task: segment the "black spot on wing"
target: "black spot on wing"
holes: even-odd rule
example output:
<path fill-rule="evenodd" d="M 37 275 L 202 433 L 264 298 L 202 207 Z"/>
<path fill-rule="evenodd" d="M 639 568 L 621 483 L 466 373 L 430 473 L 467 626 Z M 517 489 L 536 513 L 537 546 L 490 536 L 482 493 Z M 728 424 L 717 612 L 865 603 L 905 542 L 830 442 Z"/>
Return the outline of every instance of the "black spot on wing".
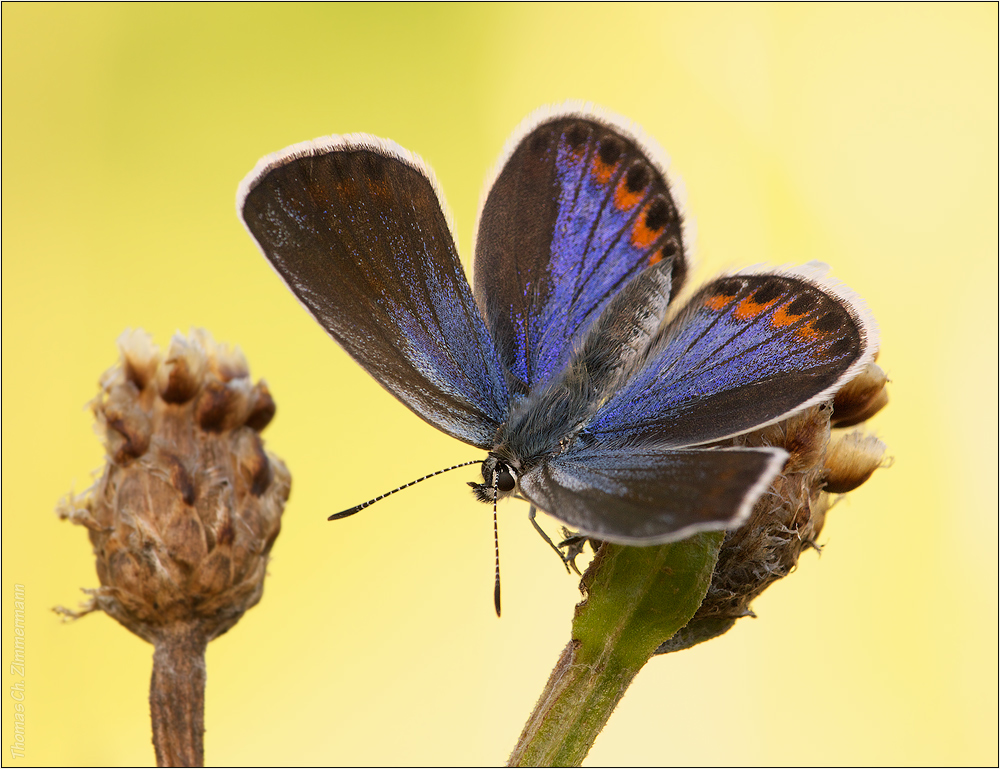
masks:
<path fill-rule="evenodd" d="M 547 152 L 552 143 L 552 131 L 540 130 L 531 137 L 529 148 L 532 153 L 537 156 L 542 156 Z"/>
<path fill-rule="evenodd" d="M 853 352 L 856 348 L 858 344 L 858 340 L 851 335 L 841 337 L 828 348 L 827 355 L 832 358 L 836 358 Z"/>
<path fill-rule="evenodd" d="M 813 309 L 818 303 L 818 299 L 815 295 L 809 294 L 802 294 L 788 305 L 787 312 L 791 315 L 804 315 Z"/>
<path fill-rule="evenodd" d="M 661 197 L 654 201 L 647 210 L 645 223 L 647 228 L 652 231 L 658 231 L 664 228 L 670 220 L 670 212 L 669 207 L 665 200 Z"/>
<path fill-rule="evenodd" d="M 784 282 L 776 279 L 767 282 L 756 291 L 753 296 L 754 301 L 759 304 L 766 304 L 777 298 L 785 292 L 786 288 Z"/>
<path fill-rule="evenodd" d="M 603 139 L 599 144 L 598 153 L 601 161 L 607 165 L 611 165 L 615 163 L 623 152 L 623 147 L 617 139 L 608 137 Z"/>
<path fill-rule="evenodd" d="M 839 310 L 831 310 L 826 313 L 818 320 L 813 324 L 813 328 L 817 331 L 824 333 L 828 333 L 836 330 L 841 327 L 846 319 L 844 311 Z"/>
<path fill-rule="evenodd" d="M 628 170 L 626 177 L 626 186 L 629 192 L 635 193 L 644 190 L 649 181 L 649 173 L 643 166 L 635 165 Z"/>
<path fill-rule="evenodd" d="M 587 125 L 583 123 L 574 123 L 565 134 L 565 138 L 569 146 L 575 151 L 579 150 L 583 144 L 587 142 L 589 135 L 589 131 Z"/>

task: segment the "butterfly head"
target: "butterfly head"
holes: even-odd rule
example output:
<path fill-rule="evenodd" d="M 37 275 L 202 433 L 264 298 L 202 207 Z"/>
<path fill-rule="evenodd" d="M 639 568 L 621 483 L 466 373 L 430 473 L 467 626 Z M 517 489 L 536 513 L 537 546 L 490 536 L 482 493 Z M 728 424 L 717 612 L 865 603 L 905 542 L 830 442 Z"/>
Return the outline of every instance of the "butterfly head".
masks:
<path fill-rule="evenodd" d="M 470 482 L 469 485 L 478 499 L 483 502 L 491 503 L 495 500 L 506 496 L 512 493 L 516 487 L 518 474 L 516 463 L 504 460 L 491 454 L 482 464 L 482 475 L 485 483 Z"/>

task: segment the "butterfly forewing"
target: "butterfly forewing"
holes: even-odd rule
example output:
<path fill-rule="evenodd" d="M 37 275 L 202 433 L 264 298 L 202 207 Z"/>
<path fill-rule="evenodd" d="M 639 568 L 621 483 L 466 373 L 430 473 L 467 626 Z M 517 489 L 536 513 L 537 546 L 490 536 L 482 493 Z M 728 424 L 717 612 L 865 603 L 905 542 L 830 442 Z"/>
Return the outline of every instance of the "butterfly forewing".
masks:
<path fill-rule="evenodd" d="M 663 174 L 635 139 L 609 123 L 590 116 L 570 114 L 548 119 L 529 130 L 508 156 L 487 196 L 479 219 L 475 260 L 475 293 L 489 324 L 503 362 L 526 391 L 544 385 L 563 370 L 575 346 L 610 301 L 637 273 L 662 260 L 671 260 L 675 292 L 686 273 L 680 218 Z"/>
<path fill-rule="evenodd" d="M 820 280 L 782 273 L 736 275 L 716 280 L 698 292 L 651 344 L 646 365 L 597 412 L 587 429 L 597 441 L 613 442 L 624 441 L 675 447 L 709 443 L 766 425 L 827 397 L 871 359 L 877 346 L 875 329 L 866 310 L 857 301 Z"/>
<path fill-rule="evenodd" d="M 509 399 L 502 367 L 459 262 L 447 220 L 430 176 L 419 162 L 388 143 L 345 137 L 297 146 L 262 161 L 242 184 L 238 207 L 249 231 L 280 276 L 321 325 L 377 380 L 421 417 L 450 435 L 479 447 L 490 448 L 497 425 L 505 420 Z"/>

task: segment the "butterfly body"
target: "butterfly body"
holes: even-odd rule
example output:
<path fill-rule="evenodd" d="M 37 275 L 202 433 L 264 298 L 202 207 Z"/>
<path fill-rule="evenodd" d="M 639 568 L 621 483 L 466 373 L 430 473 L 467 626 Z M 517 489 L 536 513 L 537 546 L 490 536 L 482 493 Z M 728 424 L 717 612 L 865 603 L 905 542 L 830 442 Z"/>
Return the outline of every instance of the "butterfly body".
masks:
<path fill-rule="evenodd" d="M 333 137 L 299 145 L 264 159 L 241 185 L 237 209 L 266 257 L 296 296 L 333 337 L 390 392 L 435 427 L 488 453 L 473 492 L 484 503 L 515 494 L 588 535 L 636 545 L 672 541 L 702 530 L 738 525 L 788 457 L 782 449 L 733 447 L 730 440 L 825 400 L 871 360 L 877 344 L 874 323 L 858 299 L 811 268 L 747 273 L 720 277 L 697 292 L 678 313 L 667 314 L 688 273 L 681 218 L 657 153 L 614 119 L 574 109 L 545 114 L 517 134 L 484 199 L 476 231 L 474 288 L 463 276 L 442 199 L 428 168 L 398 145 L 365 136 Z"/>

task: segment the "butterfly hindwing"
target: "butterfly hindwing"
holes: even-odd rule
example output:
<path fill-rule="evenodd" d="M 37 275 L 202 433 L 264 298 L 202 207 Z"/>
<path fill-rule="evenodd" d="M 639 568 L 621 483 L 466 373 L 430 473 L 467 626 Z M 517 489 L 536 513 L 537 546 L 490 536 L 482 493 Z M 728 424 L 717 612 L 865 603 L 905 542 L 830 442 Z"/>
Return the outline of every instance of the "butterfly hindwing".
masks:
<path fill-rule="evenodd" d="M 490 447 L 495 429 L 506 417 L 509 399 L 504 373 L 456 253 L 452 234 L 432 178 L 420 161 L 391 143 L 364 136 L 338 137 L 297 145 L 261 161 L 241 186 L 237 210 L 265 256 L 300 301 L 357 362 L 413 411 L 449 435 L 482 448 Z"/>
<path fill-rule="evenodd" d="M 741 274 L 717 279 L 699 291 L 651 343 L 646 363 L 596 414 L 587 428 L 595 440 L 612 444 L 622 442 L 680 447 L 709 443 L 769 424 L 828 397 L 871 360 L 877 347 L 877 332 L 868 312 L 856 298 L 816 276 L 773 272 L 769 274 Z"/>
<path fill-rule="evenodd" d="M 594 445 L 587 448 L 578 448 L 552 458 L 520 477 L 520 489 L 531 502 L 573 528 L 599 539 L 626 544 L 652 544 L 681 539 L 699 531 L 723 529 L 739 525 L 781 468 L 788 455 L 782 448 L 661 450 L 653 448 L 613 448 Z"/>
<path fill-rule="evenodd" d="M 548 382 L 565 367 L 573 348 L 612 298 L 638 273 L 661 260 L 673 260 L 672 277 L 675 293 L 686 273 L 680 217 L 663 173 L 636 139 L 610 122 L 590 115 L 568 113 L 541 120 L 516 142 L 485 199 L 478 223 L 475 260 L 475 295 L 484 312 L 503 361 L 525 392 Z"/>

